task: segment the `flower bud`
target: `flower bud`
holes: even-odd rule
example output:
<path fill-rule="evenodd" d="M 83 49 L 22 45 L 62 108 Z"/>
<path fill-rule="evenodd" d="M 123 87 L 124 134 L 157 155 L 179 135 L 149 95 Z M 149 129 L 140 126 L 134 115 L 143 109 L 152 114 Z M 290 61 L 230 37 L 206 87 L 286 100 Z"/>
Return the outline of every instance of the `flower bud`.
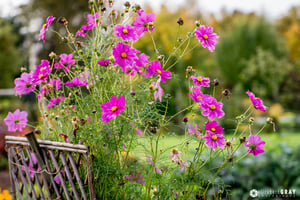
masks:
<path fill-rule="evenodd" d="M 219 81 L 216 79 L 215 78 L 213 82 L 214 86 L 218 86 L 219 85 Z"/>
<path fill-rule="evenodd" d="M 124 4 L 125 7 L 128 8 L 131 6 L 130 2 L 126 1 Z"/>
<path fill-rule="evenodd" d="M 92 113 L 96 113 L 96 110 L 93 110 Z"/>
<path fill-rule="evenodd" d="M 227 97 L 228 100 L 230 96 L 231 95 L 230 90 L 226 89 L 222 92 L 225 97 Z"/>
<path fill-rule="evenodd" d="M 201 24 L 201 22 L 200 21 L 196 21 L 195 24 L 198 28 Z"/>
<path fill-rule="evenodd" d="M 80 41 L 76 41 L 76 44 L 77 48 L 80 48 L 84 46 L 83 44 L 84 43 Z"/>
<path fill-rule="evenodd" d="M 149 90 L 153 91 L 154 89 L 154 85 L 151 84 L 149 87 Z"/>
<path fill-rule="evenodd" d="M 106 11 L 106 7 L 102 7 L 101 10 L 101 12 L 105 12 Z"/>
<path fill-rule="evenodd" d="M 187 123 L 188 121 L 188 117 L 184 117 L 183 120 L 184 123 Z"/>
<path fill-rule="evenodd" d="M 56 55 L 54 52 L 50 52 L 49 56 L 50 58 L 51 59 L 55 59 Z"/>
<path fill-rule="evenodd" d="M 159 55 L 158 57 L 158 61 L 159 59 L 160 61 L 164 59 L 165 56 L 163 55 Z"/>
<path fill-rule="evenodd" d="M 130 94 L 133 96 L 137 93 L 133 90 L 133 92 L 132 90 Z"/>
<path fill-rule="evenodd" d="M 25 67 L 21 67 L 20 71 L 22 72 L 20 73 L 27 72 L 27 68 Z"/>
<path fill-rule="evenodd" d="M 245 137 L 240 137 L 239 139 L 241 144 L 245 142 L 246 142 L 246 137 L 244 136 Z"/>
<path fill-rule="evenodd" d="M 182 18 L 180 17 L 177 21 L 177 22 L 181 27 L 184 23 L 184 22 Z"/>
<path fill-rule="evenodd" d="M 269 116 L 266 120 L 266 123 L 269 124 L 273 124 L 273 119 L 270 117 Z"/>
<path fill-rule="evenodd" d="M 255 120 L 254 117 L 250 117 L 248 123 L 251 125 L 253 125 Z"/>
<path fill-rule="evenodd" d="M 68 23 L 68 22 L 65 17 L 62 17 L 58 19 L 58 22 L 64 25 L 67 25 Z"/>
<path fill-rule="evenodd" d="M 68 37 L 64 36 L 66 37 L 62 37 L 62 39 L 64 43 L 68 43 L 69 41 Z"/>
<path fill-rule="evenodd" d="M 167 97 L 171 97 L 171 94 L 166 94 Z"/>

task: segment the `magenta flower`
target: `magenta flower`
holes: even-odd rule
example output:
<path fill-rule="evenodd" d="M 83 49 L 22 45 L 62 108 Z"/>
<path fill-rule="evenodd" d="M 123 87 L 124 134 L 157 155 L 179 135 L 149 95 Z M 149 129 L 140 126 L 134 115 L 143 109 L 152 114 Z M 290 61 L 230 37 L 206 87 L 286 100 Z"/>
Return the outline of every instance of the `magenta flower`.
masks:
<path fill-rule="evenodd" d="M 45 34 L 48 29 L 49 25 L 55 20 L 55 17 L 51 16 L 49 16 L 46 21 L 46 24 L 44 24 L 42 29 L 40 30 L 39 39 L 39 40 L 43 40 L 44 43 L 45 41 Z"/>
<path fill-rule="evenodd" d="M 110 59 L 102 59 L 99 61 L 97 61 L 97 65 L 98 64 L 102 66 L 108 66 L 110 63 Z"/>
<path fill-rule="evenodd" d="M 201 103 L 200 103 L 198 108 L 203 109 L 202 114 L 203 116 L 207 116 L 209 120 L 214 120 L 216 118 L 220 118 L 224 116 L 225 114 L 222 109 L 223 104 L 221 102 L 217 102 L 214 98 L 208 95 L 209 96 L 205 96 L 205 99 L 204 97 Z"/>
<path fill-rule="evenodd" d="M 148 14 L 142 10 L 140 10 L 136 12 L 140 15 L 137 18 L 136 16 L 134 23 L 133 21 L 133 26 L 134 26 L 136 31 L 138 35 L 139 36 L 143 36 L 143 33 L 149 31 L 154 31 L 152 30 L 156 27 L 153 24 L 154 19 L 155 21 L 155 15 L 154 13 L 150 13 Z"/>
<path fill-rule="evenodd" d="M 13 113 L 9 112 L 7 117 L 4 120 L 5 123 L 8 127 L 8 131 L 13 132 L 18 131 L 16 130 L 22 131 L 22 129 L 26 127 L 27 121 L 27 115 L 28 115 L 26 111 L 21 111 L 18 109 Z"/>
<path fill-rule="evenodd" d="M 70 66 L 75 64 L 75 60 L 73 58 L 73 54 L 61 54 L 60 56 L 60 60 L 57 64 L 56 62 L 54 66 L 56 68 L 62 68 L 66 73 L 70 68 Z"/>
<path fill-rule="evenodd" d="M 209 131 L 208 132 L 207 130 L 206 135 L 205 135 L 202 137 L 205 141 L 206 146 L 209 148 L 213 148 L 214 151 L 217 147 L 221 147 L 219 148 L 224 149 L 226 141 L 225 140 L 222 134 L 217 134 L 213 132 Z"/>
<path fill-rule="evenodd" d="M 250 99 L 255 108 L 264 112 L 266 112 L 267 107 L 263 105 L 263 101 L 259 98 L 255 97 L 255 95 L 251 92 L 249 90 L 245 93 L 250 97 Z"/>
<path fill-rule="evenodd" d="M 87 80 L 83 80 L 83 81 L 77 77 L 74 77 L 72 81 L 68 81 L 63 85 L 67 86 L 66 85 L 71 87 L 76 86 L 87 86 Z"/>
<path fill-rule="evenodd" d="M 34 167 L 37 163 L 37 159 L 34 153 L 31 153 L 31 157 L 33 162 L 33 164 L 30 159 L 29 161 L 28 168 L 29 174 L 30 172 L 30 177 L 33 178 L 35 173 L 35 171 L 38 172 L 40 171 L 40 169 L 38 166 L 37 170 L 34 169 Z M 24 170 L 25 170 L 25 168 L 23 165 L 21 169 Z M 29 158 L 26 158 L 27 162 Z"/>
<path fill-rule="evenodd" d="M 122 71 L 131 76 L 134 76 L 136 71 L 134 67 L 132 66 L 126 66 L 124 70 Z"/>
<path fill-rule="evenodd" d="M 211 79 L 200 76 L 196 77 L 194 76 L 192 76 L 191 75 L 190 80 L 193 80 L 193 83 L 197 86 L 202 87 L 200 86 L 207 87 L 211 87 L 209 86 L 210 80 Z"/>
<path fill-rule="evenodd" d="M 154 96 L 155 102 L 158 98 L 159 99 L 161 103 L 162 99 L 162 95 L 164 94 L 164 92 L 163 90 L 160 86 L 161 79 L 159 78 L 155 84 L 155 82 L 151 83 L 154 85 L 154 91 L 155 89 Z"/>
<path fill-rule="evenodd" d="M 15 83 L 15 87 L 14 90 L 15 90 L 17 95 L 21 96 L 24 92 L 26 94 L 32 91 L 34 91 L 35 87 L 35 85 L 32 76 L 33 76 L 33 72 L 28 73 L 24 72 L 25 73 L 22 73 L 20 78 L 16 78 L 14 82 Z"/>
<path fill-rule="evenodd" d="M 248 139 L 248 140 L 245 144 L 245 146 L 249 148 L 247 152 L 250 153 L 251 153 L 255 156 L 257 156 L 259 154 L 264 153 L 264 149 L 263 148 L 265 144 L 265 141 L 262 141 L 260 137 L 261 136 L 255 135 L 253 135 L 251 134 Z"/>
<path fill-rule="evenodd" d="M 209 121 L 205 123 L 205 129 L 208 131 L 210 131 L 216 134 L 222 134 L 224 129 L 225 128 L 223 128 L 219 125 L 218 125 L 217 121 Z"/>
<path fill-rule="evenodd" d="M 176 190 L 173 190 L 173 192 L 175 196 L 176 199 L 178 196 L 178 194 Z"/>
<path fill-rule="evenodd" d="M 134 66 L 136 71 L 140 74 L 146 76 L 144 77 L 148 77 L 152 76 L 149 66 L 150 65 L 148 59 L 147 55 L 143 53 L 141 54 L 140 54 L 138 59 L 135 60 L 135 64 Z M 144 73 L 141 69 L 141 67 L 145 69 L 146 73 Z"/>
<path fill-rule="evenodd" d="M 65 96 L 64 98 L 62 93 L 61 96 L 60 96 L 57 98 L 50 99 L 48 105 L 47 104 L 47 108 L 48 110 L 51 106 L 52 107 L 57 104 L 65 100 Z"/>
<path fill-rule="evenodd" d="M 154 61 L 152 62 L 151 62 L 149 67 L 151 72 L 150 74 L 149 72 L 149 76 L 151 73 L 151 77 L 152 75 L 156 75 L 160 76 L 161 80 L 161 81 L 165 83 L 166 81 L 166 79 L 171 79 L 171 72 L 169 71 L 163 71 L 165 70 L 161 67 L 161 63 L 158 61 Z"/>
<path fill-rule="evenodd" d="M 63 133 L 58 134 L 63 137 L 62 138 L 65 140 L 66 143 L 69 143 L 68 137 L 69 136 Z"/>
<path fill-rule="evenodd" d="M 41 64 L 37 66 L 34 67 L 36 68 L 33 74 L 33 79 L 36 83 L 34 84 L 39 84 L 47 79 L 49 74 L 50 74 L 52 70 L 51 71 L 50 65 L 48 60 L 41 60 Z"/>
<path fill-rule="evenodd" d="M 172 149 L 171 154 L 170 152 L 171 159 L 174 163 L 175 162 L 179 159 L 181 158 L 179 157 L 183 154 L 177 149 Z"/>
<path fill-rule="evenodd" d="M 132 66 L 132 65 L 137 58 L 136 54 L 138 54 L 141 52 L 133 48 L 130 45 L 126 44 L 121 43 L 123 42 L 118 42 L 120 43 L 117 43 L 116 47 L 111 50 L 113 51 L 112 53 L 116 61 L 115 60 L 115 64 L 117 64 L 121 67 L 123 72 L 125 71 L 125 67 L 128 66 Z"/>
<path fill-rule="evenodd" d="M 191 94 L 188 95 L 192 98 L 193 101 L 197 102 L 201 102 L 203 98 L 204 99 L 207 99 L 205 98 L 209 97 L 209 95 L 203 94 L 200 89 L 202 88 L 195 86 L 197 87 L 194 87 L 190 88 Z"/>
<path fill-rule="evenodd" d="M 116 96 L 112 96 L 109 101 L 101 105 L 101 108 L 103 112 L 102 114 L 102 118 L 101 118 L 104 123 L 107 123 L 114 118 L 114 117 L 119 115 L 125 108 L 125 97 L 123 96 L 119 96 L 118 100 Z"/>
<path fill-rule="evenodd" d="M 199 137 L 201 132 L 199 131 L 202 131 L 198 128 L 197 124 L 193 124 L 193 125 L 189 123 L 188 124 L 188 133 L 192 135 L 193 134 L 194 134 L 198 137 Z"/>
<path fill-rule="evenodd" d="M 119 24 L 117 25 L 113 28 L 114 32 L 113 34 L 117 36 L 117 37 L 121 37 L 124 41 L 128 40 L 129 41 L 136 42 L 138 39 L 136 32 L 134 27 L 128 24 L 124 25 Z"/>
<path fill-rule="evenodd" d="M 221 38 L 215 34 L 217 33 L 213 33 L 213 28 L 209 26 L 200 25 L 195 31 L 196 38 L 197 38 L 203 47 L 208 49 L 209 51 L 213 52 L 215 49 L 215 45 L 218 43 L 216 39 L 217 39 Z"/>
<path fill-rule="evenodd" d="M 145 185 L 144 175 L 143 177 L 140 172 L 137 174 L 132 173 L 131 175 L 125 175 L 124 178 L 129 181 L 135 183 L 142 184 L 140 185 Z"/>
<path fill-rule="evenodd" d="M 59 90 L 61 87 L 62 82 L 61 82 L 59 78 L 57 79 L 55 79 L 51 78 L 49 82 L 46 84 L 48 85 L 50 90 L 54 90 L 52 89 L 56 90 Z"/>
<path fill-rule="evenodd" d="M 37 96 L 39 102 L 42 102 L 43 99 L 46 94 L 49 94 L 47 93 L 51 90 L 48 90 L 44 85 L 40 90 L 40 92 Z"/>
<path fill-rule="evenodd" d="M 98 26 L 101 22 L 100 14 L 98 13 L 93 14 L 95 15 L 89 14 L 88 13 L 87 24 L 81 26 L 80 30 L 75 34 L 75 37 L 81 36 L 84 37 L 86 36 L 87 31 L 92 29 L 96 26 Z"/>

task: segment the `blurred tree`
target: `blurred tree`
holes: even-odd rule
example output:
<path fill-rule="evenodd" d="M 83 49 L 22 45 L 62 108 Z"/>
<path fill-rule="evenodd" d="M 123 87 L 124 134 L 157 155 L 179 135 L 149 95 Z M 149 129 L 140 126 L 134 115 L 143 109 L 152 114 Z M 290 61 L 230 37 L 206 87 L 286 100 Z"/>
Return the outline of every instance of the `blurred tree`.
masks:
<path fill-rule="evenodd" d="M 253 14 L 246 15 L 236 11 L 233 15 L 228 15 L 224 14 L 223 19 L 218 24 L 218 29 L 221 29 L 222 33 L 222 37 L 220 38 L 220 42 L 216 47 L 216 61 L 229 87 L 232 87 L 242 81 L 242 74 L 245 67 L 246 61 L 256 54 L 257 48 L 261 48 L 263 50 L 270 51 L 275 57 L 280 58 L 286 55 L 285 49 L 283 46 L 282 40 L 277 35 L 274 27 L 262 17 L 259 17 Z M 246 84 L 243 88 L 248 89 Z"/>
<path fill-rule="evenodd" d="M 22 62 L 22 58 L 21 53 L 17 46 L 17 43 L 19 39 L 19 34 L 15 33 L 14 28 L 10 21 L 6 20 L 0 18 L 0 42 L 1 40 L 0 47 L 0 67 L 1 71 L 0 76 L 0 82 L 1 88 L 6 88 L 13 87 L 14 85 L 12 80 L 19 71 L 20 70 L 18 70 Z"/>

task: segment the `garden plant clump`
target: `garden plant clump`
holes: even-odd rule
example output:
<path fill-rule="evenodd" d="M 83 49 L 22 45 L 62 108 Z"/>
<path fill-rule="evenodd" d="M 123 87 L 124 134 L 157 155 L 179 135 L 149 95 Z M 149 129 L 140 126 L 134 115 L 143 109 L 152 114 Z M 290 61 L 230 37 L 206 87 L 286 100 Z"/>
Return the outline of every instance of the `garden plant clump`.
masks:
<path fill-rule="evenodd" d="M 15 91 L 19 96 L 31 92 L 36 93 L 42 120 L 36 128 L 41 131 L 41 138 L 90 146 L 95 189 L 98 199 L 203 199 L 213 197 L 226 197 L 228 190 L 218 175 L 226 166 L 231 166 L 249 154 L 256 156 L 264 152 L 264 144 L 259 135 L 264 127 L 257 132 L 251 132 L 253 122 L 252 113 L 256 109 L 266 112 L 267 107 L 251 91 L 246 92 L 253 104 L 236 118 L 236 128 L 232 137 L 226 138 L 223 134 L 224 128 L 221 127 L 220 119 L 226 117 L 222 108 L 224 95 L 215 92 L 218 83 L 201 74 L 191 67 L 187 67 L 187 80 L 190 90 L 188 106 L 173 116 L 168 113 L 170 101 L 177 100 L 164 92 L 164 85 L 176 76 L 172 71 L 176 66 L 177 61 L 160 53 L 152 33 L 160 28 L 155 23 L 155 13 L 148 13 L 137 6 L 126 2 L 122 11 L 117 10 L 114 1 L 89 1 L 91 13 L 87 17 L 87 22 L 75 33 L 69 32 L 67 19 L 49 16 L 40 32 L 39 39 L 45 42 L 52 23 L 60 23 L 66 30 L 66 35 L 61 35 L 53 30 L 70 48 L 70 52 L 58 55 L 54 52 L 49 53 L 49 59 L 42 60 L 33 72 L 24 72 L 15 81 Z M 194 29 L 176 43 L 171 54 L 179 54 L 178 59 L 198 49 L 190 46 L 190 40 L 199 40 L 198 45 L 214 53 L 219 37 L 210 26 L 196 22 Z M 173 119 L 182 113 L 190 113 L 183 120 L 185 138 L 181 143 L 170 146 L 161 146 L 160 141 L 167 135 L 174 122 Z M 5 120 L 10 131 L 22 130 L 27 125 L 27 112 L 18 110 L 9 113 Z M 153 56 L 148 55 L 135 48 L 135 44 L 141 37 L 149 37 L 153 42 Z M 192 157 L 186 157 L 190 143 L 197 144 Z M 242 131 L 238 128 L 242 124 L 248 124 L 247 130 Z M 179 27 L 185 24 L 181 18 L 177 22 Z M 212 166 L 212 161 L 218 165 Z"/>

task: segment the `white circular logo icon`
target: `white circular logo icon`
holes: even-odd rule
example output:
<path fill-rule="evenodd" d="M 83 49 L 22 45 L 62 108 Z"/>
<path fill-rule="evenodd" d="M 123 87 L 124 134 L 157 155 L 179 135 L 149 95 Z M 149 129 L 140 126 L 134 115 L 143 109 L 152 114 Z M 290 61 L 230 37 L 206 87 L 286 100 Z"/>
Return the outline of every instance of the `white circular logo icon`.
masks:
<path fill-rule="evenodd" d="M 258 191 L 256 189 L 252 189 L 250 192 L 250 196 L 254 198 L 258 196 Z"/>

